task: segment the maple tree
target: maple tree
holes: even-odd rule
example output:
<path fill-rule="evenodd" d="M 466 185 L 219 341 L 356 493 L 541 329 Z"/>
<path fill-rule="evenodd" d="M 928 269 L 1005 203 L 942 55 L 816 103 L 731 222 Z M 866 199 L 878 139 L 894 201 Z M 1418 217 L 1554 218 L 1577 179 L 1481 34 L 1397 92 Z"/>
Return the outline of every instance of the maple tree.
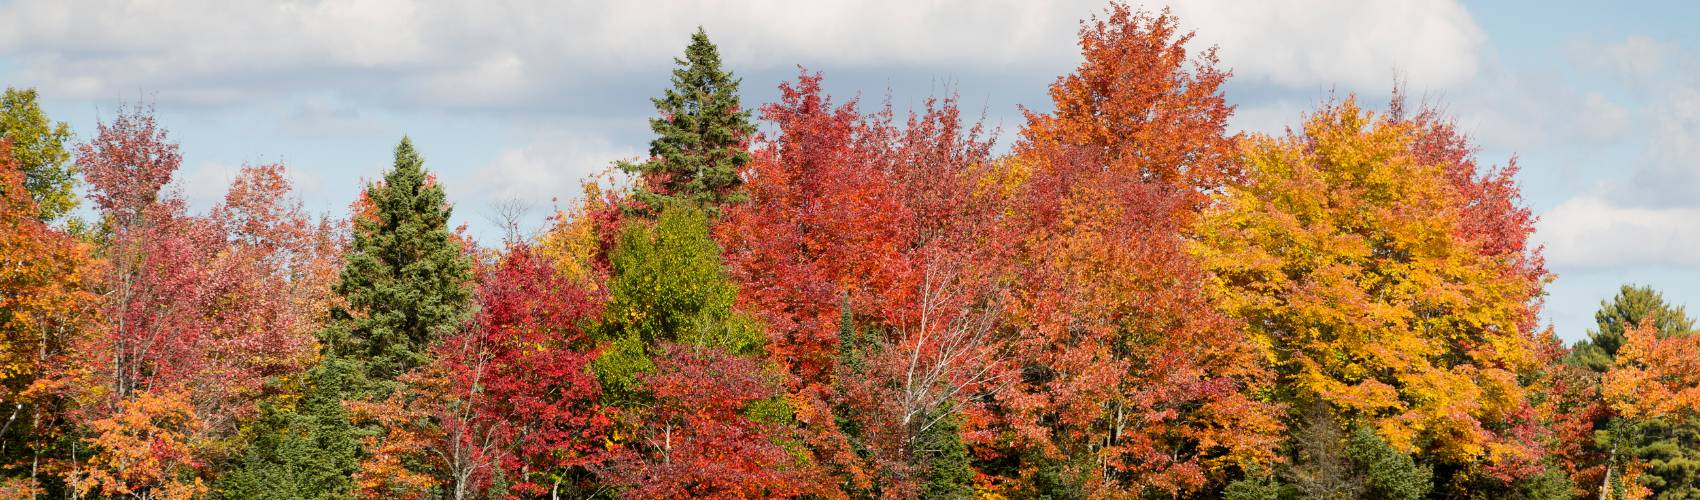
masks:
<path fill-rule="evenodd" d="M 1333 405 L 1342 418 L 1370 424 L 1395 449 L 1452 466 L 1441 473 L 1443 486 L 1476 480 L 1472 475 L 1491 475 L 1508 482 L 1527 478 L 1537 471 L 1509 466 L 1540 461 L 1540 444 L 1512 437 L 1529 406 L 1517 377 L 1537 366 L 1534 335 L 1526 325 L 1531 289 L 1540 285 L 1515 271 L 1516 261 L 1478 251 L 1478 243 L 1457 233 L 1464 195 L 1448 180 L 1446 166 L 1413 152 L 1413 124 L 1363 110 L 1350 98 L 1315 111 L 1302 129 L 1284 138 L 1252 137 L 1244 145 L 1248 181 L 1228 187 L 1225 204 L 1208 218 L 1200 251 L 1212 273 L 1218 298 L 1226 309 L 1247 322 L 1250 335 L 1276 365 L 1285 398 L 1300 401 L 1313 398 Z"/>
<path fill-rule="evenodd" d="M 89 423 L 96 436 L 89 443 L 103 451 L 89 459 L 88 469 L 73 472 L 68 482 L 79 496 L 93 493 L 146 499 L 185 500 L 204 496 L 208 487 L 194 471 L 202 465 L 195 460 L 196 448 L 204 445 L 196 440 L 197 415 L 183 392 L 157 395 L 147 391 L 119 403 L 119 409 L 110 415 Z"/>
<path fill-rule="evenodd" d="M 65 403 L 56 385 L 56 375 L 67 366 L 66 351 L 86 325 L 95 297 L 87 291 L 85 282 L 94 272 L 87 245 L 39 220 L 37 208 L 24 182 L 25 173 L 9 153 L 10 141 L 0 140 L 0 399 L 0 406 L 6 415 L 0 434 L 0 458 L 7 469 L 22 470 L 31 489 L 42 483 L 42 461 L 65 431 Z"/>
<path fill-rule="evenodd" d="M 796 82 L 781 84 L 782 101 L 762 109 L 763 118 L 777 122 L 777 135 L 764 138 L 752 166 L 748 203 L 730 208 L 716 229 L 727 248 L 727 260 L 745 293 L 739 299 L 769 326 L 769 357 L 793 374 L 798 418 L 806 426 L 811 450 L 854 490 L 909 496 L 933 474 L 931 448 L 963 450 L 959 425 L 967 400 L 992 389 L 1009 368 L 996 362 L 1001 266 L 1009 261 L 996 258 L 990 222 L 996 213 L 988 197 L 976 196 L 976 167 L 990 159 L 990 144 L 978 126 L 964 127 L 954 98 L 932 99 L 900 125 L 890 107 L 867 117 L 855 111 L 855 101 L 836 107 L 820 89 L 821 76 L 803 73 Z M 845 359 L 858 319 L 866 329 L 865 349 Z"/>
<path fill-rule="evenodd" d="M 1180 32 L 1174 16 L 1113 4 L 1104 15 L 1083 23 L 1080 43 L 1085 62 L 1050 86 L 1054 113 L 1029 113 L 1013 155 L 987 174 L 988 182 L 1006 189 L 1020 243 L 1016 259 L 1025 269 L 1008 312 L 1020 333 L 1013 349 L 1023 367 L 1020 382 L 999 398 L 997 411 L 1010 429 L 1002 453 L 1009 459 L 998 480 L 1034 495 L 1056 488 L 1083 489 L 1091 494 L 1191 493 L 1217 485 L 1244 468 L 1273 460 L 1280 425 L 1277 405 L 1253 396 L 1271 382 L 1258 348 L 1241 333 L 1237 321 L 1218 313 L 1205 290 L 1204 272 L 1185 245 L 1201 210 L 1211 203 L 1207 194 L 1238 177 L 1233 138 L 1226 133 L 1227 107 L 1219 89 L 1228 74 L 1216 68 L 1214 50 L 1188 51 L 1191 34 Z"/>
<path fill-rule="evenodd" d="M 480 273 L 477 301 L 480 308 L 468 328 L 445 339 L 432 363 L 404 377 L 406 392 L 380 404 L 361 404 L 367 418 L 381 422 L 387 431 L 380 437 L 367 438 L 373 453 L 356 477 L 362 490 L 376 496 L 430 492 L 436 486 L 453 498 L 488 497 L 504 491 L 518 495 L 585 495 L 592 467 L 604 461 L 604 441 L 611 422 L 597 402 L 600 389 L 587 367 L 596 354 L 582 328 L 601 310 L 600 300 L 557 271 L 554 264 L 523 244 L 509 247 L 494 268 Z M 404 466 L 409 463 L 430 465 L 417 470 Z"/>
<path fill-rule="evenodd" d="M 817 491 L 809 485 L 817 483 L 802 462 L 777 441 L 785 438 L 784 402 L 778 400 L 781 385 L 752 358 L 730 354 L 724 347 L 666 342 L 657 346 L 655 369 L 640 376 L 653 399 L 644 416 L 646 424 L 635 429 L 634 441 L 642 445 L 634 454 L 609 463 L 606 474 L 614 483 L 631 487 L 621 494 L 628 498 L 681 498 L 720 497 L 731 498 L 794 497 Z"/>

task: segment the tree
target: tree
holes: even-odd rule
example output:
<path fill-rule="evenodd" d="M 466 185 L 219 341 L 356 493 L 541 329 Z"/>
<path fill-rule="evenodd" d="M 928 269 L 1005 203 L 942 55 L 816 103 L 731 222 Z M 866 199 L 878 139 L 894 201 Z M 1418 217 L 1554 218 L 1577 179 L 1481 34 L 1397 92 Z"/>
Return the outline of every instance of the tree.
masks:
<path fill-rule="evenodd" d="M 606 348 L 592 365 L 602 383 L 617 397 L 641 390 L 637 374 L 654 371 L 654 346 L 666 341 L 720 347 L 735 355 L 759 354 L 764 341 L 760 327 L 753 319 L 733 309 L 738 287 L 728 280 L 717 243 L 710 237 L 705 212 L 686 206 L 670 206 L 662 211 L 653 226 L 639 223 L 625 227 L 611 258 L 612 277 L 608 285 L 609 302 L 598 334 Z"/>
<path fill-rule="evenodd" d="M 1650 287 L 1625 284 L 1610 301 L 1602 301 L 1600 310 L 1595 313 L 1597 327 L 1587 332 L 1588 338 L 1581 340 L 1573 347 L 1567 362 L 1603 373 L 1613 366 L 1616 354 L 1625 341 L 1625 331 L 1641 324 L 1644 320 L 1651 321 L 1660 336 L 1687 335 L 1694 331 L 1694 321 L 1688 317 L 1682 306 L 1671 306 L 1664 301 L 1662 295 Z"/>
<path fill-rule="evenodd" d="M 405 136 L 395 148 L 394 165 L 379 183 L 372 184 L 363 192 L 363 212 L 355 214 L 352 244 L 334 290 L 347 304 L 332 311 L 333 325 L 320 337 L 328 355 L 349 358 L 363 364 L 366 375 L 380 386 L 367 394 L 381 394 L 390 381 L 425 362 L 430 345 L 459 327 L 468 316 L 471 291 L 470 261 L 461 242 L 455 239 L 447 223 L 452 212 L 442 188 L 424 168 L 424 161 Z"/>
<path fill-rule="evenodd" d="M 40 107 L 36 90 L 32 88 L 21 89 L 8 87 L 0 97 L 0 138 L 11 140 L 12 146 L 10 154 L 24 174 L 24 185 L 37 206 L 39 220 L 50 223 L 64 216 L 77 206 L 75 191 L 77 166 L 69 163 L 72 157 L 66 146 L 73 139 L 67 123 L 51 121 Z"/>
<path fill-rule="evenodd" d="M 642 445 L 627 458 L 610 463 L 606 476 L 615 483 L 631 486 L 621 495 L 627 498 L 767 498 L 794 497 L 817 491 L 809 485 L 818 483 L 801 461 L 780 444 L 789 436 L 780 398 L 781 385 L 772 373 L 762 369 L 752 357 L 732 355 L 724 347 L 666 342 L 657 348 L 656 370 L 640 376 L 653 399 L 644 416 L 647 424 L 637 428 L 634 440 Z"/>
<path fill-rule="evenodd" d="M 555 265 L 523 244 L 510 246 L 499 262 L 480 273 L 477 313 L 468 328 L 445 339 L 429 364 L 403 377 L 408 386 L 400 395 L 378 406 L 362 405 L 387 431 L 370 439 L 380 444 L 357 477 L 366 493 L 381 494 L 418 490 L 421 485 L 441 485 L 444 495 L 458 498 L 485 498 L 507 494 L 534 496 L 588 496 L 590 471 L 605 459 L 605 442 L 611 422 L 598 402 L 600 389 L 587 367 L 596 354 L 582 328 L 601 310 L 601 301 L 555 269 Z"/>
<path fill-rule="evenodd" d="M 980 423 L 961 413 L 978 411 L 977 401 L 1000 389 L 1014 367 L 996 358 L 1002 343 L 1001 308 L 1011 262 L 1001 252 L 1006 246 L 994 233 L 998 206 L 993 197 L 977 195 L 979 167 L 991 160 L 991 142 L 978 125 L 964 125 L 954 97 L 928 99 L 901 122 L 889 106 L 868 116 L 857 112 L 855 101 L 837 106 L 821 89 L 821 77 L 804 72 L 797 81 L 781 84 L 782 101 L 763 107 L 762 116 L 778 125 L 776 135 L 763 137 L 752 164 L 747 203 L 730 208 L 716 227 L 746 305 L 770 327 L 769 358 L 792 374 L 790 391 L 811 452 L 848 490 L 865 494 L 915 496 L 930 475 L 934 456 L 918 447 L 961 439 Z"/>
<path fill-rule="evenodd" d="M 1539 365 L 1534 334 L 1526 321 L 1544 278 L 1520 272 L 1518 261 L 1480 251 L 1480 242 L 1458 231 L 1467 198 L 1448 176 L 1448 164 L 1431 162 L 1413 149 L 1418 130 L 1410 121 L 1363 111 L 1352 98 L 1323 107 L 1286 138 L 1251 137 L 1243 147 L 1248 180 L 1228 187 L 1223 205 L 1209 213 L 1198 249 L 1212 273 L 1218 298 L 1230 312 L 1247 323 L 1249 333 L 1281 375 L 1280 397 L 1291 400 L 1315 397 L 1333 406 L 1338 420 L 1371 425 L 1394 450 L 1413 452 L 1436 467 L 1441 486 L 1451 488 L 1485 478 L 1508 484 L 1537 474 L 1545 452 L 1540 440 L 1514 438 L 1529 421 L 1530 405 L 1518 377 Z"/>
<path fill-rule="evenodd" d="M 686 50 L 685 58 L 675 60 L 679 67 L 672 72 L 672 86 L 659 98 L 651 99 L 660 115 L 650 120 L 650 127 L 658 136 L 651 141 L 649 161 L 637 163 L 620 163 L 620 169 L 643 178 L 634 196 L 648 214 L 657 213 L 667 202 L 680 201 L 703 205 L 711 214 L 718 214 L 720 205 L 742 201 L 740 170 L 751 161 L 746 144 L 755 127 L 750 121 L 750 111 L 741 109 L 737 93 L 740 80 L 722 68 L 718 49 L 699 26 Z"/>
<path fill-rule="evenodd" d="M 1614 365 L 1601 381 L 1602 395 L 1620 417 L 1610 424 L 1604 438 L 1613 448 L 1613 460 L 1634 460 L 1621 465 L 1623 486 L 1614 489 L 1609 474 L 1601 490 L 1624 489 L 1638 485 L 1646 488 L 1657 498 L 1688 498 L 1700 493 L 1700 438 L 1700 366 L 1700 337 L 1685 332 L 1667 336 L 1658 318 L 1650 315 L 1623 331 L 1623 342 L 1617 351 Z M 1684 314 L 1666 324 L 1684 325 L 1692 322 Z M 1610 318 L 1605 312 L 1612 309 L 1602 308 L 1601 318 Z"/>
<path fill-rule="evenodd" d="M 97 494 L 108 496 L 122 495 L 140 499 L 187 500 L 204 496 L 208 488 L 193 469 L 198 468 L 195 458 L 197 417 L 183 392 L 159 395 L 143 391 L 135 397 L 123 401 L 115 413 L 90 423 L 96 435 L 89 443 L 101 451 L 90 459 L 88 470 L 75 472 L 68 481 L 78 496 Z"/>
<path fill-rule="evenodd" d="M 1272 462 L 1280 429 L 1279 406 L 1258 396 L 1271 380 L 1263 356 L 1234 318 L 1218 313 L 1206 286 L 1206 275 L 1187 245 L 1211 193 L 1239 176 L 1226 119 L 1232 114 L 1219 89 L 1229 74 L 1216 68 L 1214 50 L 1189 51 L 1190 37 L 1171 14 L 1136 11 L 1119 3 L 1081 26 L 1082 65 L 1050 86 L 1054 113 L 1030 113 L 1012 157 L 986 174 L 988 184 L 1004 186 L 1022 272 L 1007 311 L 1019 337 L 1010 349 L 1022 368 L 1017 383 L 998 398 L 997 410 L 1017 443 L 1002 452 L 1014 462 L 998 473 L 1016 481 L 1038 481 L 1054 463 L 1079 480 L 1087 496 L 1159 494 L 1184 495 L 1218 487 L 1249 466 Z"/>
<path fill-rule="evenodd" d="M 27 477 L 32 489 L 46 479 L 40 470 L 45 459 L 52 459 L 53 447 L 66 434 L 66 403 L 55 386 L 59 374 L 68 367 L 67 348 L 75 343 L 90 321 L 90 310 L 97 298 L 87 291 L 88 282 L 97 272 L 88 247 L 39 219 L 39 211 L 25 185 L 25 174 L 9 152 L 8 140 L 0 140 L 0 414 L 6 415 L 0 427 L 0 463 L 16 477 Z"/>
<path fill-rule="evenodd" d="M 280 497 L 315 499 L 352 498 L 354 491 L 353 476 L 361 459 L 360 431 L 354 427 L 342 399 L 343 387 L 355 382 L 357 367 L 346 361 L 333 358 L 309 369 L 302 377 L 302 387 L 298 398 L 272 401 L 262 405 L 259 417 L 239 436 L 249 444 L 236 455 L 212 487 L 223 498 L 247 498 L 269 495 Z"/>

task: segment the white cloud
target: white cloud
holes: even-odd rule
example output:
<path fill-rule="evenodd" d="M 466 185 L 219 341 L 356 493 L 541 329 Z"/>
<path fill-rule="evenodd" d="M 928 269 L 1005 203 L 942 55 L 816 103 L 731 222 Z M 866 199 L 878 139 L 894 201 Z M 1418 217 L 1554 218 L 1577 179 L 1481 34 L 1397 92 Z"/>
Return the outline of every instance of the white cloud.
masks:
<path fill-rule="evenodd" d="M 1617 198 L 1651 206 L 1692 206 L 1696 204 L 1695 193 L 1700 193 L 1700 82 L 1692 81 L 1667 86 L 1645 109 L 1646 120 L 1650 125 L 1645 153 L 1637 164 L 1630 184 L 1620 188 Z"/>
<path fill-rule="evenodd" d="M 508 148 L 501 151 L 493 161 L 474 170 L 464 185 L 470 186 L 474 200 L 486 204 L 510 200 L 518 200 L 546 208 L 554 198 L 568 199 L 578 194 L 579 181 L 606 170 L 614 161 L 637 158 L 645 153 L 634 147 L 618 143 L 595 131 L 581 126 L 535 131 L 530 141 L 523 146 Z"/>
<path fill-rule="evenodd" d="M 1597 196 L 1582 195 L 1570 199 L 1543 214 L 1537 225 L 1536 238 L 1546 246 L 1545 254 L 1552 265 L 1584 269 L 1596 269 L 1648 264 L 1659 265 L 1700 266 L 1700 207 L 1640 208 L 1619 206 Z"/>
<path fill-rule="evenodd" d="M 1478 71 L 1479 51 L 1487 39 L 1465 8 L 1457 2 L 1409 0 L 1380 2 L 1331 1 L 1255 2 L 1221 0 L 1178 2 L 1174 8 L 1185 24 L 1196 27 L 1200 42 L 1219 45 L 1222 61 L 1235 70 L 1236 77 L 1268 80 L 1274 84 L 1291 87 L 1339 86 L 1343 90 L 1387 90 L 1396 76 L 1403 76 L 1414 89 L 1446 89 L 1471 81 Z"/>
<path fill-rule="evenodd" d="M 688 33 L 700 24 L 710 30 L 730 65 L 742 70 L 830 65 L 892 66 L 1017 71 L 1073 66 L 1077 20 L 1103 10 L 1104 1 L 1027 2 L 1014 0 L 913 2 L 898 0 L 807 2 L 761 0 L 746 2 L 575 1 L 419 2 L 402 0 L 170 1 L 19 0 L 0 6 L 0 53 L 12 56 L 18 80 L 72 97 L 108 98 L 137 89 L 159 92 L 160 100 L 223 105 L 262 93 L 332 89 L 444 108 L 516 105 L 545 92 L 665 67 L 687 42 Z M 1292 86 L 1343 85 L 1354 88 L 1384 87 L 1397 69 L 1419 87 L 1447 87 L 1474 75 L 1482 33 L 1457 3 L 1407 1 L 1369 5 L 1347 1 L 1238 2 L 1201 0 L 1181 2 L 1175 8 L 1185 26 L 1198 28 L 1200 45 L 1220 44 L 1225 63 L 1240 76 Z"/>

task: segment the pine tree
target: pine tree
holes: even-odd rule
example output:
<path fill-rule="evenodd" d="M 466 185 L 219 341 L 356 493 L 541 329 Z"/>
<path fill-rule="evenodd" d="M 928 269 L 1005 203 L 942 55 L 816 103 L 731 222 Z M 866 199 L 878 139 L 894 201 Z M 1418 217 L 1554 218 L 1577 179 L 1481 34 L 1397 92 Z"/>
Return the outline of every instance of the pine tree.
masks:
<path fill-rule="evenodd" d="M 25 174 L 24 186 L 38 206 L 40 221 L 54 221 L 77 206 L 75 188 L 77 169 L 70 162 L 71 156 L 65 145 L 71 140 L 71 132 L 67 123 L 51 121 L 39 106 L 37 90 L 30 88 L 22 89 L 8 88 L 0 96 L 0 138 L 12 141 L 11 153 Z"/>
<path fill-rule="evenodd" d="M 650 144 L 650 160 L 639 163 L 622 163 L 621 168 L 628 173 L 640 175 L 643 180 L 635 193 L 637 200 L 643 203 L 645 215 L 655 215 L 663 204 L 679 201 L 701 204 L 710 214 L 716 214 L 720 205 L 741 201 L 739 172 L 751 159 L 746 147 L 747 140 L 755 130 L 748 111 L 742 109 L 737 92 L 740 80 L 721 68 L 719 51 L 700 27 L 686 50 L 685 59 L 675 59 L 679 67 L 674 70 L 671 79 L 673 86 L 660 97 L 652 100 L 660 116 L 650 120 L 651 129 L 658 135 Z"/>
<path fill-rule="evenodd" d="M 1694 323 L 1681 306 L 1671 306 L 1664 301 L 1662 295 L 1650 287 L 1625 284 L 1611 301 L 1602 301 L 1600 310 L 1595 313 L 1597 329 L 1588 331 L 1588 338 L 1578 342 L 1567 359 L 1571 364 L 1584 367 L 1602 373 L 1611 367 L 1616 354 L 1625 341 L 1624 330 L 1650 318 L 1661 337 L 1691 333 L 1694 329 Z"/>
<path fill-rule="evenodd" d="M 329 355 L 345 357 L 365 365 L 365 374 L 380 386 L 424 362 L 429 344 L 466 321 L 469 313 L 471 262 L 447 226 L 451 211 L 441 186 L 431 177 L 409 139 L 404 137 L 395 149 L 395 167 L 385 174 L 383 181 L 367 187 L 363 210 L 355 214 L 353 239 L 347 262 L 334 289 L 348 304 L 332 312 L 332 325 L 321 339 Z"/>

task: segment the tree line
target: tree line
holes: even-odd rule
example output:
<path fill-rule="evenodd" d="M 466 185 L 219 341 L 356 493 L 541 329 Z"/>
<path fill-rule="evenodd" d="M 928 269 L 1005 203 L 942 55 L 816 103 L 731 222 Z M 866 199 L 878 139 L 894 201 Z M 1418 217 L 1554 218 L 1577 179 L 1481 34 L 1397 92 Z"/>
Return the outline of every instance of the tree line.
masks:
<path fill-rule="evenodd" d="M 1223 86 L 1231 74 L 1169 14 L 1115 4 L 1080 25 L 1082 64 L 1050 85 L 1053 112 L 1026 111 L 1008 152 L 948 94 L 905 112 L 827 95 L 821 74 L 800 71 L 774 102 L 747 109 L 707 33 L 697 30 L 655 107 L 649 157 L 616 165 L 625 176 L 595 179 L 538 234 L 483 246 L 449 223 L 453 206 L 411 139 L 395 145 L 393 167 L 362 189 L 343 216 L 304 211 L 282 164 L 246 165 L 210 211 L 192 213 L 171 182 L 182 162 L 178 146 L 147 105 L 126 106 L 82 143 L 40 109 L 34 89 L 7 89 L 0 102 L 0 495 L 9 498 L 972 498 L 1687 498 L 1700 493 L 1700 344 L 1692 318 L 1648 287 L 1626 285 L 1603 304 L 1586 339 L 1567 347 L 1538 319 L 1550 273 L 1530 239 L 1535 218 L 1520 198 L 1516 163 L 1482 165 L 1468 136 L 1432 105 L 1411 106 L 1397 90 L 1381 110 L 1348 96 L 1318 105 L 1283 134 L 1232 134 Z"/>

